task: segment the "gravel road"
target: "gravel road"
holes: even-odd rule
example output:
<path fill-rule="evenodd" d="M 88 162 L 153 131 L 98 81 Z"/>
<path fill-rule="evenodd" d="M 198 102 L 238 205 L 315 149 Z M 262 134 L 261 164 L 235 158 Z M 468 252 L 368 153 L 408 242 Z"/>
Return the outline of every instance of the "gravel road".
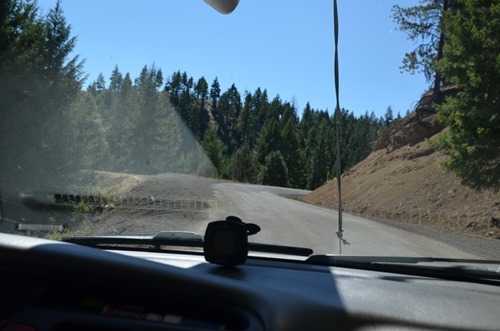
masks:
<path fill-rule="evenodd" d="M 70 226 L 71 234 L 83 235 L 153 234 L 163 231 L 187 231 L 203 234 L 209 221 L 225 219 L 228 215 L 238 216 L 246 222 L 256 223 L 262 228 L 261 232 L 251 237 L 251 241 L 312 248 L 316 254 L 339 253 L 339 242 L 336 236 L 337 228 L 337 211 L 316 206 L 288 198 L 291 195 L 304 195 L 310 191 L 236 183 L 201 177 L 175 174 L 163 174 L 152 176 L 139 176 L 119 174 L 107 174 L 101 184 L 112 189 L 116 208 L 106 210 L 101 214 L 88 217 L 85 222 Z M 437 232 L 427 228 L 390 221 L 369 219 L 356 215 L 344 214 L 344 237 L 350 245 L 342 245 L 342 255 L 419 256 L 500 259 L 500 241 Z"/>
<path fill-rule="evenodd" d="M 316 254 L 330 253 L 339 254 L 339 242 L 336 235 L 338 225 L 337 218 L 337 211 L 303 203 L 285 197 L 291 194 L 304 194 L 308 191 L 273 188 L 263 186 L 231 183 L 214 184 L 216 195 L 225 207 L 214 215 L 221 217 L 226 213 L 237 215 L 247 221 L 261 225 L 262 232 L 250 238 L 254 241 L 312 248 Z M 500 241 L 474 238 L 435 232 L 429 229 L 419 229 L 415 226 L 397 226 L 390 222 L 368 219 L 353 215 L 343 214 L 344 237 L 350 245 L 342 245 L 342 255 L 396 256 L 413 256 L 500 259 Z"/>

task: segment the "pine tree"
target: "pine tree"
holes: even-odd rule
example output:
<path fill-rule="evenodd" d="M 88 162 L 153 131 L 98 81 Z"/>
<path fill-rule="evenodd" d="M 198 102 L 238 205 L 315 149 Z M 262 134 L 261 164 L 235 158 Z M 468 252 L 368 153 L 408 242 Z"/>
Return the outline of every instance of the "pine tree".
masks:
<path fill-rule="evenodd" d="M 444 164 L 446 169 L 453 171 L 463 183 L 477 190 L 491 189 L 497 192 L 500 188 L 500 58 L 500 3 L 496 1 L 460 0 L 455 5 L 455 10 L 449 11 L 445 16 L 445 24 L 450 42 L 445 46 L 444 57 L 438 64 L 448 80 L 458 85 L 463 91 L 454 96 L 447 97 L 445 103 L 438 107 L 438 114 L 441 122 L 450 128 L 440 136 L 437 146 L 449 155 Z"/>
<path fill-rule="evenodd" d="M 83 63 L 76 57 L 70 57 L 76 41 L 70 34 L 70 27 L 66 22 L 59 1 L 46 17 L 40 17 L 35 2 L 19 0 L 5 0 L 0 6 L 0 92 L 2 120 L 0 126 L 0 147 L 3 151 L 0 172 L 0 179 L 4 188 L 14 185 L 19 189 L 26 185 L 33 190 L 60 189 L 67 185 L 74 184 L 79 165 L 67 152 L 71 133 L 66 124 L 69 120 L 69 111 L 71 104 L 80 91 L 83 78 L 82 67 Z"/>
<path fill-rule="evenodd" d="M 245 144 L 237 150 L 232 156 L 229 162 L 228 174 L 231 179 L 241 182 L 248 182 L 253 183 L 257 182 L 257 173 L 258 171 L 254 153 L 248 145 Z"/>
<path fill-rule="evenodd" d="M 228 153 L 232 154 L 235 149 L 240 145 L 240 140 L 239 133 L 237 129 L 237 121 L 241 111 L 242 106 L 241 101 L 241 97 L 235 85 L 233 83 L 230 88 L 220 96 L 217 108 L 217 111 L 220 116 L 218 123 L 219 127 L 219 135 L 224 143 L 229 147 Z"/>
<path fill-rule="evenodd" d="M 314 111 L 311 107 L 309 102 L 308 102 L 303 110 L 303 112 L 301 120 L 299 124 L 299 128 L 300 138 L 302 145 L 303 148 L 306 148 L 306 146 L 309 146 L 308 139 L 310 129 L 314 126 Z"/>
<path fill-rule="evenodd" d="M 158 90 L 161 85 L 158 73 L 158 69 L 153 65 L 150 67 L 144 66 L 138 78 L 135 79 L 135 85 L 137 93 L 137 115 L 134 130 L 134 137 L 136 137 L 133 143 L 131 161 L 134 172 L 150 174 L 155 173 L 163 166 L 152 160 L 156 159 L 157 148 L 156 137 L 157 126 L 161 123 L 157 120 L 165 116 L 161 111 L 161 105 Z"/>
<path fill-rule="evenodd" d="M 68 116 L 69 120 L 66 124 L 72 134 L 68 135 L 69 143 L 69 152 L 74 155 L 79 155 L 80 157 L 78 161 L 83 169 L 101 169 L 103 170 L 107 168 L 105 163 L 108 151 L 108 142 L 106 138 L 106 127 L 97 105 L 92 94 L 88 93 L 79 97 L 72 105 L 69 111 Z"/>
<path fill-rule="evenodd" d="M 259 88 L 257 88 L 253 96 L 253 107 L 255 116 L 254 121 L 254 126 L 256 135 L 253 137 L 256 142 L 261 129 L 265 126 L 267 122 L 270 118 L 270 110 L 269 112 L 270 104 L 268 98 L 267 90 L 265 88 L 263 91 Z"/>
<path fill-rule="evenodd" d="M 199 124 L 199 137 L 202 138 L 207 130 L 210 120 L 209 114 L 207 110 L 208 90 L 208 84 L 203 75 L 196 83 L 194 88 L 198 106 L 197 108 Z"/>
<path fill-rule="evenodd" d="M 110 79 L 110 84 L 109 88 L 111 92 L 120 92 L 121 90 L 121 86 L 123 81 L 123 77 L 117 65 L 116 65 L 113 71 L 112 72 Z"/>
<path fill-rule="evenodd" d="M 268 122 L 266 123 L 259 136 L 256 147 L 255 146 L 257 161 L 261 164 L 265 164 L 265 158 L 273 151 L 279 151 L 281 146 L 281 127 L 279 121 L 273 118 Z"/>
<path fill-rule="evenodd" d="M 215 171 L 218 177 L 222 177 L 225 172 L 224 166 L 225 167 L 224 161 L 225 147 L 221 140 L 219 138 L 215 129 L 210 127 L 206 132 L 205 136 L 203 140 L 203 148 L 207 156 L 210 160 Z"/>
<path fill-rule="evenodd" d="M 450 0 L 422 0 L 419 5 L 411 7 L 405 8 L 395 5 L 392 10 L 394 20 L 398 25 L 400 30 L 408 32 L 408 38 L 415 42 L 419 42 L 418 46 L 412 51 L 404 55 L 403 64 L 400 69 L 412 73 L 419 72 L 423 72 L 428 82 L 434 79 L 434 93 L 439 94 L 442 79 L 440 73 L 436 67 L 437 62 L 442 58 L 445 41 L 445 30 L 443 22 L 443 15 L 448 9 Z"/>
<path fill-rule="evenodd" d="M 295 120 L 293 117 L 289 117 L 281 133 L 281 146 L 280 150 L 287 166 L 288 174 L 288 184 L 290 187 L 301 188 L 305 187 L 306 183 L 305 172 L 305 156 L 300 146 Z"/>
<path fill-rule="evenodd" d="M 170 101 L 171 101 L 174 107 L 177 107 L 179 102 L 181 87 L 181 75 L 180 71 L 178 71 L 173 73 L 169 80 L 166 82 L 165 86 L 165 90 L 170 97 Z"/>
<path fill-rule="evenodd" d="M 391 125 L 394 119 L 393 115 L 393 111 L 391 106 L 388 106 L 388 107 L 385 113 L 384 118 L 385 126 L 388 127 Z"/>
<path fill-rule="evenodd" d="M 252 142 L 251 138 L 252 134 L 251 132 L 253 129 L 252 120 L 253 116 L 252 105 L 252 93 L 247 92 L 245 96 L 245 100 L 239 117 L 237 121 L 237 129 L 239 133 L 240 137 L 241 144 L 250 146 Z"/>
<path fill-rule="evenodd" d="M 273 151 L 265 157 L 264 163 L 261 167 L 260 174 L 261 181 L 263 185 L 280 186 L 286 186 L 288 181 L 288 171 L 285 160 L 279 151 Z"/>
<path fill-rule="evenodd" d="M 217 104 L 220 97 L 221 90 L 219 82 L 217 77 L 216 76 L 214 80 L 212 83 L 210 90 L 210 96 L 212 107 L 212 111 L 216 111 L 217 109 Z"/>

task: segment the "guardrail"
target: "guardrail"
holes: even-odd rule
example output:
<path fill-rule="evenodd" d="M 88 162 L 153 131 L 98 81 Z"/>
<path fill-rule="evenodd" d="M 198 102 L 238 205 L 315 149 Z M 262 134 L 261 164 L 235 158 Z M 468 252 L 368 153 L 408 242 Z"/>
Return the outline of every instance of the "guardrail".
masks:
<path fill-rule="evenodd" d="M 103 209 L 124 209 L 122 208 L 133 209 L 162 210 L 168 210 L 175 211 L 179 210 L 188 211 L 198 211 L 211 208 L 216 209 L 220 208 L 218 200 L 212 199 L 198 199 L 171 197 L 169 198 L 156 198 L 151 195 L 149 197 L 125 196 L 114 196 L 86 195 L 64 194 L 53 194 L 54 204 L 77 204 L 82 203 L 88 205 L 93 209 L 98 208 Z"/>
<path fill-rule="evenodd" d="M 125 196 L 127 197 L 114 197 L 112 201 L 115 205 L 113 207 L 118 209 L 122 208 L 133 209 L 163 210 L 178 211 L 176 210 L 197 211 L 213 208 L 218 209 L 218 200 L 212 199 L 195 199 L 175 198 L 157 199 L 153 198 L 135 197 Z"/>
<path fill-rule="evenodd" d="M 25 232 L 31 232 L 29 231 L 38 232 L 62 232 L 68 228 L 67 225 L 61 224 L 35 224 L 23 223 L 19 223 L 17 224 L 16 225 L 16 231 Z"/>

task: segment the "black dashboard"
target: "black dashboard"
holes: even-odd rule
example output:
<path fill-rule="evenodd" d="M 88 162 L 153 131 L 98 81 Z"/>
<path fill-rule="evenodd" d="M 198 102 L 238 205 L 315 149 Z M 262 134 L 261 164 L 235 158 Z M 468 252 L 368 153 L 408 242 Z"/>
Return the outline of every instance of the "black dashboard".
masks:
<path fill-rule="evenodd" d="M 245 265 L 229 268 L 206 263 L 202 255 L 191 253 L 162 253 L 131 250 L 123 251 L 108 251 L 65 243 L 11 235 L 0 234 L 0 330 L 248 330 L 361 330 L 384 329 L 433 330 L 500 330 L 500 289 L 498 285 L 473 283 L 354 269 L 313 265 L 297 261 L 250 257 Z"/>

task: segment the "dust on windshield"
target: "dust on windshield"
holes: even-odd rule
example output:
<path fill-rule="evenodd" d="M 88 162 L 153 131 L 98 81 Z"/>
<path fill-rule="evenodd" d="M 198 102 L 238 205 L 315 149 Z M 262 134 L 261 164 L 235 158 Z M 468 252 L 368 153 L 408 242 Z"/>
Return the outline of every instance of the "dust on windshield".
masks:
<path fill-rule="evenodd" d="M 202 2 L 168 4 L 152 1 L 139 8 L 126 4 L 78 4 L 74 2 L 9 0 L 2 3 L 0 44 L 1 158 L 0 166 L 1 232 L 59 239 L 71 235 L 153 234 L 162 231 L 190 231 L 202 234 L 208 222 L 234 215 L 260 226 L 263 231 L 250 239 L 261 242 L 313 248 L 316 253 L 340 253 L 337 232 L 336 141 L 337 120 L 334 115 L 332 4 L 262 4 L 244 1 L 228 16 L 221 15 Z M 414 1 L 408 6 L 389 4 L 368 4 L 357 13 L 374 24 L 370 32 L 357 27 L 352 4 L 339 1 L 341 85 L 340 135 L 345 241 L 341 246 L 343 254 L 498 258 L 500 235 L 498 110 L 498 64 L 500 25 L 498 3 L 474 9 L 475 0 L 451 1 Z"/>

